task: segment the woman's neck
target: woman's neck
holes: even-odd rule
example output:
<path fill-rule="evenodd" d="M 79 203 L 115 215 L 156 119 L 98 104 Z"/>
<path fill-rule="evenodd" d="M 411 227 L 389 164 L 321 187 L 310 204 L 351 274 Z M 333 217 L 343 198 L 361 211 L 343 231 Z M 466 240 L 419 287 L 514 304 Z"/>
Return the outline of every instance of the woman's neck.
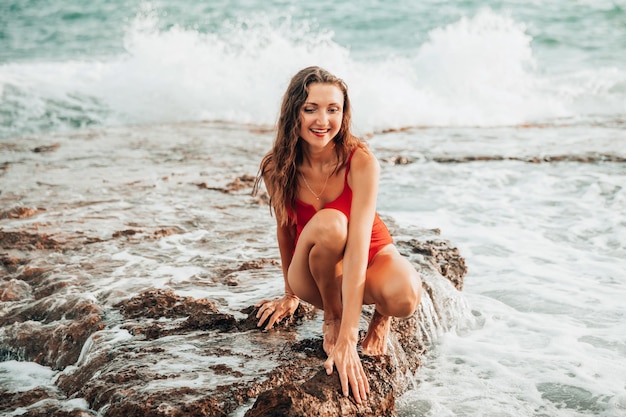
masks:
<path fill-rule="evenodd" d="M 337 156 L 333 145 L 321 149 L 314 150 L 309 147 L 303 149 L 303 160 L 302 165 L 315 170 L 327 171 L 330 167 L 334 168 L 337 163 Z"/>

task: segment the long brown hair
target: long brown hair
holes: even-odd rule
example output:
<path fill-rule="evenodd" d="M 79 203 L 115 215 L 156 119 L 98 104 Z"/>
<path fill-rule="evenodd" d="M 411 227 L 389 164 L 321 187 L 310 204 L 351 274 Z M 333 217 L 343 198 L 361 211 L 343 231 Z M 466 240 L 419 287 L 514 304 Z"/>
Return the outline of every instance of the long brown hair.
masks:
<path fill-rule="evenodd" d="M 308 97 L 310 85 L 315 83 L 330 84 L 334 85 L 342 91 L 344 99 L 342 121 L 339 132 L 333 139 L 338 162 L 334 172 L 339 171 L 345 164 L 351 151 L 357 146 L 363 146 L 359 140 L 351 133 L 351 109 L 347 86 L 342 80 L 329 72 L 317 66 L 312 66 L 303 69 L 293 76 L 283 98 L 277 128 L 276 137 L 271 150 L 266 154 L 261 163 L 259 173 L 256 180 L 253 193 L 257 192 L 261 180 L 265 181 L 270 199 L 270 206 L 273 210 L 280 225 L 290 225 L 294 220 L 289 218 L 289 213 L 295 213 L 295 206 L 298 182 L 297 177 L 297 168 L 302 162 L 303 158 L 301 141 L 299 135 L 301 124 L 300 112 Z"/>

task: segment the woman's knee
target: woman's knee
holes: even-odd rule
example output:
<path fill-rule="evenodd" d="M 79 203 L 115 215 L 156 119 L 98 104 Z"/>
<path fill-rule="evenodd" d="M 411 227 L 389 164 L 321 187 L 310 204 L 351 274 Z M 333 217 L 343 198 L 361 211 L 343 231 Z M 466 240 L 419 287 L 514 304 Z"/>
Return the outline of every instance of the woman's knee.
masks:
<path fill-rule="evenodd" d="M 321 249 L 344 250 L 347 240 L 348 221 L 345 215 L 339 211 L 334 209 L 322 209 L 316 213 L 305 227 L 307 235 L 311 237 L 314 243 Z"/>
<path fill-rule="evenodd" d="M 421 301 L 422 289 L 421 281 L 416 273 L 418 279 L 410 279 L 403 291 L 399 294 L 395 303 L 396 309 L 397 310 L 395 316 L 403 318 L 413 315 L 417 309 Z"/>
<path fill-rule="evenodd" d="M 415 312 L 421 302 L 422 288 L 421 280 L 419 274 L 410 263 L 404 259 L 400 259 L 394 256 L 389 256 L 386 263 L 381 263 L 381 268 L 377 271 L 381 274 L 378 280 L 378 292 L 377 308 L 383 314 L 396 317 L 409 317 Z"/>

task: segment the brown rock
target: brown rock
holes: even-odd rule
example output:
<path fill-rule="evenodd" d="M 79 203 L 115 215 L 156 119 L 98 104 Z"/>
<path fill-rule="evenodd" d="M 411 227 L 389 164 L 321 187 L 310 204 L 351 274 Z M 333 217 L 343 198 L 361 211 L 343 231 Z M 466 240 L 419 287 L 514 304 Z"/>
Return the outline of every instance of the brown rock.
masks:
<path fill-rule="evenodd" d="M 52 323 L 44 325 L 39 322 L 29 321 L 22 323 L 17 323 L 11 326 L 6 326 L 3 343 L 5 347 L 7 356 L 19 360 L 33 361 L 45 366 L 49 366 L 57 371 L 75 363 L 78 359 L 83 345 L 89 336 L 95 332 L 104 328 L 100 315 L 89 315 L 78 320 Z"/>
<path fill-rule="evenodd" d="M 11 392 L 0 389 L 0 413 L 12 411 L 19 407 L 27 407 L 42 400 L 49 399 L 53 399 L 58 397 L 58 393 L 50 388 L 43 388 L 39 387 L 37 388 L 23 392 Z"/>
<path fill-rule="evenodd" d="M 28 297 L 30 293 L 30 286 L 25 282 L 20 280 L 12 279 L 8 281 L 0 282 L 0 302 L 16 301 L 24 299 Z"/>
<path fill-rule="evenodd" d="M 20 305 L 8 311 L 4 316 L 0 317 L 0 325 L 4 328 L 3 343 L 6 356 L 13 359 L 33 361 L 45 366 L 49 366 L 55 369 L 62 369 L 76 362 L 80 354 L 83 345 L 89 336 L 95 332 L 104 328 L 102 321 L 102 308 L 78 296 L 73 296 L 60 303 L 57 298 L 49 297 L 30 304 Z"/>
<path fill-rule="evenodd" d="M 0 254 L 0 266 L 8 272 L 11 273 L 15 272 L 19 266 L 26 264 L 28 261 L 16 257 L 10 256 L 7 254 Z"/>
<path fill-rule="evenodd" d="M 103 314 L 101 307 L 79 296 L 74 295 L 68 297 L 64 300 L 60 300 L 55 297 L 47 297 L 26 305 L 20 305 L 10 310 L 0 318 L 0 326 L 9 325 L 18 322 L 34 321 L 46 324 L 58 321 L 63 319 L 67 320 L 82 319 L 88 316 L 93 315 L 99 316 Z"/>
<path fill-rule="evenodd" d="M 245 413 L 245 417 L 325 417 L 348 416 L 371 417 L 393 417 L 398 416 L 395 407 L 394 388 L 391 382 L 396 378 L 392 375 L 396 372 L 387 357 L 373 358 L 363 357 L 362 362 L 370 383 L 370 393 L 368 400 L 359 405 L 351 397 L 344 397 L 341 391 L 341 386 L 337 372 L 327 375 L 325 370 L 321 369 L 312 378 L 301 384 L 289 383 L 264 392 L 258 397 L 253 407 Z"/>
<path fill-rule="evenodd" d="M 429 262 L 441 275 L 450 280 L 459 291 L 462 290 L 463 282 L 463 278 L 467 272 L 467 268 L 464 260 L 457 248 L 451 246 L 449 242 L 442 240 L 434 240 L 420 241 L 416 239 L 411 239 L 410 241 L 401 243 L 409 247 L 413 253 L 418 253 L 427 257 Z"/>
<path fill-rule="evenodd" d="M 230 194 L 240 190 L 245 189 L 252 188 L 256 180 L 256 176 L 245 174 L 241 176 L 236 178 L 232 182 L 228 183 L 225 187 L 213 186 L 208 185 L 206 182 L 194 183 L 198 188 L 216 191 L 219 191 L 226 194 Z"/>
<path fill-rule="evenodd" d="M 180 318 L 192 315 L 196 312 L 200 311 L 204 312 L 209 311 L 215 313 L 219 312 L 213 303 L 204 299 L 197 300 L 190 297 L 182 297 L 175 294 L 173 290 L 153 289 L 149 289 L 139 295 L 134 297 L 119 304 L 117 306 L 126 318 L 136 318 L 140 317 L 151 318 Z"/>
<path fill-rule="evenodd" d="M 111 405 L 106 412 L 106 417 L 127 417 L 131 416 L 156 417 L 227 417 L 228 413 L 224 411 L 216 399 L 203 395 L 201 391 L 185 387 L 176 389 L 164 390 L 148 395 L 131 392 L 118 392 L 112 399 Z"/>
<path fill-rule="evenodd" d="M 39 249 L 46 249 L 53 250 L 61 248 L 61 244 L 45 234 L 32 234 L 24 231 L 16 232 L 5 232 L 0 229 L 0 247 L 6 249 L 12 249 L 27 250 L 27 251 Z"/>
<path fill-rule="evenodd" d="M 246 416 L 396 416 L 395 397 L 405 392 L 409 385 L 408 375 L 418 369 L 425 348 L 421 343 L 420 315 L 392 322 L 393 356 L 362 357 L 371 387 L 370 400 L 357 407 L 352 397 L 342 397 L 336 372 L 328 377 L 322 367 L 325 357 L 321 336 L 300 340 L 299 326 L 316 317 L 319 311 L 302 302 L 293 317 L 265 333 L 257 327 L 256 308 L 251 306 L 241 311 L 248 316 L 237 321 L 233 315 L 220 312 L 214 302 L 180 296 L 172 290 L 149 289 L 116 305 L 122 316 L 121 328 L 128 330 L 133 337 L 108 345 L 106 333 L 94 335 L 91 346 L 80 363 L 76 363 L 87 337 L 104 328 L 102 308 L 78 296 L 66 296 L 60 304 L 58 295 L 66 290 L 63 282 L 49 281 L 47 271 L 26 267 L 22 261 L 12 261 L 8 256 L 0 259 L 13 271 L 11 276 L 18 275 L 42 297 L 24 307 L 15 307 L 0 318 L 8 348 L 4 351 L 8 358 L 26 358 L 60 370 L 72 363 L 78 365 L 58 375 L 56 384 L 65 398 L 85 398 L 94 416 L 98 410 L 102 416 L 227 416 L 256 398 L 256 403 Z M 425 241 L 398 242 L 399 247 L 419 261 L 419 265 L 439 271 L 461 288 L 465 265 L 457 250 L 445 242 L 435 238 Z M 212 358 L 229 357 L 228 363 L 211 358 L 203 369 L 182 372 L 155 366 L 162 361 L 176 361 L 180 344 L 196 346 L 195 354 Z M 63 403 L 61 398 L 29 410 L 45 415 L 82 416 L 81 410 L 65 411 L 57 404 Z M 213 386 L 174 388 L 169 383 L 184 384 L 189 372 L 199 372 L 208 380 L 230 381 Z M 252 271 L 274 265 L 274 261 L 262 259 L 242 263 L 230 272 L 234 277 L 241 271 Z M 243 350 L 236 343 L 240 338 L 248 343 L 262 343 L 252 352 Z M 276 365 L 264 370 L 258 364 L 270 361 Z M 372 312 L 365 307 L 365 315 Z"/>
<path fill-rule="evenodd" d="M 21 207 L 17 207 L 12 209 L 4 211 L 0 211 L 0 219 L 10 218 L 11 219 L 22 219 L 34 216 L 45 209 L 33 208 Z"/>
<path fill-rule="evenodd" d="M 36 147 L 32 149 L 32 152 L 37 153 L 46 153 L 55 151 L 60 147 L 60 143 L 53 143 L 55 144 L 47 145 L 43 145 Z"/>
<path fill-rule="evenodd" d="M 196 311 L 186 320 L 182 327 L 183 329 L 198 330 L 218 330 L 224 332 L 230 331 L 237 328 L 237 322 L 233 315 L 220 313 L 216 313 L 212 311 Z"/>

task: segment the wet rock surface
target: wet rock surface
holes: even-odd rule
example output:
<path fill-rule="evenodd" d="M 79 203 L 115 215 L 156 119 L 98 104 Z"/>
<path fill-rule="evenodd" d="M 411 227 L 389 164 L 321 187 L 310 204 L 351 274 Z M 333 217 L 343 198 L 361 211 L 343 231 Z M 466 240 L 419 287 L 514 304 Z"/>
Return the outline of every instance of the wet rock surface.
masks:
<path fill-rule="evenodd" d="M 336 371 L 328 377 L 321 365 L 325 359 L 321 335 L 310 338 L 297 338 L 300 325 L 316 320 L 317 310 L 302 302 L 293 317 L 267 333 L 258 329 L 255 306 L 242 309 L 237 319 L 234 314 L 222 313 L 213 301 L 180 295 L 170 289 L 148 289 L 113 306 L 119 317 L 115 324 L 128 333 L 122 343 L 111 343 L 97 333 L 112 323 L 107 324 L 103 307 L 78 295 L 68 295 L 59 300 L 58 292 L 64 289 L 60 286 L 36 301 L 9 308 L 0 318 L 3 358 L 33 361 L 63 371 L 56 380 L 57 391 L 36 389 L 23 393 L 4 393 L 0 409 L 5 411 L 21 407 L 29 407 L 27 415 L 82 416 L 104 411 L 105 416 L 228 416 L 241 407 L 253 403 L 245 416 L 396 416 L 395 399 L 408 388 L 408 375 L 419 368 L 421 357 L 426 348 L 420 335 L 420 312 L 408 319 L 394 319 L 392 326 L 392 355 L 362 358 L 371 386 L 370 400 L 358 406 L 351 397 L 343 397 Z M 402 251 L 421 254 L 421 268 L 430 267 L 445 276 L 460 290 L 466 267 L 457 250 L 444 241 L 412 239 L 398 244 Z M 18 277 L 5 282 L 5 294 L 18 282 L 24 283 L 26 292 L 38 292 L 46 284 L 44 271 L 28 267 L 28 261 L 4 256 L 3 264 L 8 276 Z M 202 345 L 201 357 L 217 359 L 204 370 L 187 369 L 169 370 L 162 363 L 176 361 L 175 347 L 186 343 Z M 268 343 L 265 353 L 272 363 L 271 368 L 260 372 L 246 365 L 259 360 L 259 353 L 241 351 L 234 340 L 239 337 Z M 67 411 L 61 400 L 82 397 L 93 412 L 82 410 Z M 228 272 L 257 270 L 276 262 L 260 259 L 244 263 Z M 208 374 L 226 377 L 222 383 L 198 383 Z M 92 351 L 88 359 L 79 358 L 85 343 L 89 343 Z M 195 373 L 205 373 L 202 377 L 195 377 Z M 372 313 L 364 308 L 365 317 Z M 230 358 L 221 363 L 219 358 Z"/>
<path fill-rule="evenodd" d="M 450 242 L 442 240 L 431 240 L 421 241 L 416 239 L 412 239 L 403 243 L 409 247 L 411 252 L 423 255 L 432 266 L 443 276 L 452 282 L 457 290 L 462 290 L 463 284 L 463 278 L 467 272 L 465 261 L 456 247 L 451 246 Z"/>
<path fill-rule="evenodd" d="M 327 375 L 325 370 L 318 370 L 311 378 L 300 384 L 292 383 L 287 383 L 261 393 L 253 406 L 244 416 L 249 417 L 275 416 L 298 417 L 304 416 L 319 417 L 342 416 L 377 417 L 389 417 L 397 415 L 395 405 L 395 394 L 402 392 L 394 389 L 393 381 L 397 378 L 398 368 L 391 364 L 389 357 L 385 356 L 379 358 L 363 357 L 363 365 L 370 382 L 370 395 L 366 401 L 359 405 L 350 397 L 344 397 L 341 392 L 341 386 L 337 372 Z"/>
<path fill-rule="evenodd" d="M 44 249 L 50 250 L 59 248 L 59 243 L 49 236 L 45 234 L 37 234 L 26 232 L 5 232 L 0 229 L 0 248 L 5 249 L 12 249 L 19 248 L 23 250 Z"/>
<path fill-rule="evenodd" d="M 404 230 L 387 220 L 398 247 L 424 275 L 424 298 L 414 317 L 393 321 L 387 356 L 362 358 L 371 386 L 370 401 L 360 406 L 341 394 L 337 373 L 327 376 L 322 366 L 326 356 L 322 350 L 321 314 L 302 302 L 293 316 L 267 332 L 257 327 L 255 302 L 281 294 L 282 277 L 266 195 L 250 196 L 256 170 L 269 139 L 224 147 L 242 134 L 225 128 L 216 141 L 200 140 L 202 128 L 181 125 L 174 128 L 154 128 L 146 138 L 131 130 L 86 134 L 40 143 L 15 144 L 15 157 L 9 162 L 0 161 L 7 184 L 14 184 L 0 194 L 0 357 L 0 361 L 34 362 L 55 371 L 49 385 L 22 388 L 0 385 L 0 415 L 12 413 L 25 416 L 235 416 L 396 416 L 395 400 L 411 386 L 411 374 L 419 368 L 431 334 L 450 312 L 450 300 L 462 287 L 466 266 L 458 251 L 433 230 Z M 371 308 L 363 308 L 364 323 L 372 315 Z M 119 166 L 132 167 L 118 174 Z"/>
<path fill-rule="evenodd" d="M 488 162 L 515 161 L 534 164 L 570 162 L 583 163 L 626 163 L 626 157 L 608 153 L 594 153 L 583 154 L 566 154 L 519 156 L 487 155 L 442 156 L 422 157 L 421 159 L 443 164 L 458 164 L 478 162 Z M 395 165 L 407 165 L 415 162 L 415 158 L 408 157 L 401 155 L 394 155 L 383 159 L 384 162 Z"/>

